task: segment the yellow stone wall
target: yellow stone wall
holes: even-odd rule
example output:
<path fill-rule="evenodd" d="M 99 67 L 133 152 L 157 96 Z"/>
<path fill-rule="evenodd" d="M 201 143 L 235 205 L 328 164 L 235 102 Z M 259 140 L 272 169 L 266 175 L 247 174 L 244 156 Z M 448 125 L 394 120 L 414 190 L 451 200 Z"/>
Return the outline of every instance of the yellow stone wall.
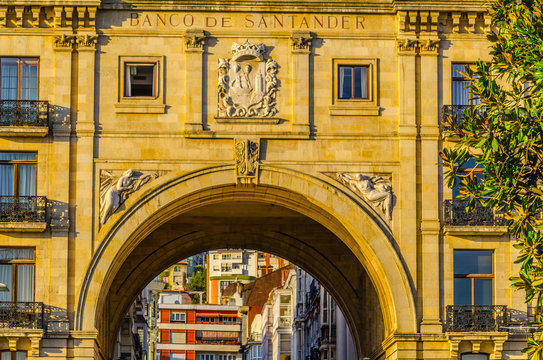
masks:
<path fill-rule="evenodd" d="M 337 235 L 360 260 L 359 269 L 369 274 L 382 307 L 386 338 L 371 358 L 402 359 L 457 359 L 464 352 L 485 352 L 496 358 L 520 359 L 525 336 L 500 333 L 443 333 L 445 306 L 453 303 L 453 249 L 494 249 L 494 302 L 522 312 L 528 311 L 521 295 L 510 290 L 508 278 L 518 270 L 511 241 L 503 229 L 446 228 L 441 224 L 443 200 L 452 198 L 452 191 L 444 186 L 437 153 L 446 144 L 440 140 L 439 108 L 451 103 L 451 63 L 490 59 L 485 34 L 491 24 L 482 4 L 465 1 L 408 2 L 370 1 L 313 4 L 305 1 L 249 4 L 160 2 L 80 1 L 34 3 L 22 0 L 0 5 L 0 56 L 39 57 L 39 99 L 50 101 L 51 125 L 46 136 L 19 136 L 15 130 L 0 130 L 0 151 L 34 151 L 38 153 L 37 194 L 47 196 L 51 205 L 47 229 L 42 232 L 25 232 L 0 229 L 0 247 L 24 246 L 36 248 L 36 277 L 35 300 L 58 308 L 57 329 L 35 334 L 0 329 L 0 348 L 29 349 L 29 356 L 56 359 L 109 357 L 97 330 L 110 314 L 97 311 L 105 300 L 102 283 L 112 284 L 125 256 L 129 259 L 131 241 L 152 228 L 168 204 L 200 191 L 214 193 L 210 188 L 236 184 L 234 139 L 251 139 L 260 145 L 259 165 L 263 172 L 248 182 L 277 186 L 301 195 L 334 220 L 322 224 L 332 229 L 339 222 L 350 237 Z M 217 117 L 218 59 L 232 57 L 232 44 L 246 41 L 267 46 L 267 56 L 278 62 L 277 124 L 234 120 L 222 124 Z M 128 169 L 161 175 L 136 193 L 102 227 L 100 223 L 100 186 L 105 170 L 118 175 Z M 357 193 L 334 178 L 337 172 L 390 176 L 395 200 L 391 221 L 360 199 Z M 131 99 L 122 96 L 123 61 L 158 63 L 157 98 Z M 367 101 L 337 101 L 337 64 L 371 66 L 370 97 Z M 200 172 L 181 186 L 176 181 L 191 172 Z M 171 185 L 175 191 L 154 194 Z M 300 37 L 307 45 L 294 46 Z M 228 171 L 212 170 L 216 166 L 227 167 Z"/>

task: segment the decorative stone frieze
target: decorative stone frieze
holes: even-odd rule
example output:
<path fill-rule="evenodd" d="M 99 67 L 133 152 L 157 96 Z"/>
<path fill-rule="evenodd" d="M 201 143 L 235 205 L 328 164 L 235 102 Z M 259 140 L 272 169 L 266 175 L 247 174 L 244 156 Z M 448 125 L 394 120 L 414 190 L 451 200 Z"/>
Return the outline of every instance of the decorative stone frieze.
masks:
<path fill-rule="evenodd" d="M 234 154 L 236 178 L 237 183 L 250 183 L 257 179 L 259 167 L 260 140 L 242 139 L 234 139 Z"/>
<path fill-rule="evenodd" d="M 70 6 L 48 6 L 34 5 L 30 6 L 20 5 L 10 6 L 4 5 L 0 7 L 0 28 L 63 28 L 67 29 L 90 28 L 94 28 L 97 7 L 93 6 L 80 6 L 76 7 Z"/>
<path fill-rule="evenodd" d="M 187 30 L 184 36 L 185 49 L 187 50 L 196 49 L 202 50 L 205 44 L 206 35 L 205 35 L 204 31 L 200 30 Z"/>
<path fill-rule="evenodd" d="M 276 107 L 276 98 L 279 82 L 277 78 L 278 64 L 271 58 L 265 58 L 266 48 L 263 43 L 256 45 L 247 40 L 242 44 L 233 43 L 231 59 L 219 58 L 218 71 L 218 118 L 269 118 L 274 116 L 278 111 Z"/>
<path fill-rule="evenodd" d="M 365 175 L 360 173 L 342 173 L 338 172 L 335 177 L 343 183 L 349 186 L 353 191 L 359 195 L 376 210 L 386 217 L 390 221 L 392 218 L 393 201 L 394 197 L 392 191 L 391 177 Z"/>
<path fill-rule="evenodd" d="M 439 49 L 440 40 L 438 39 L 425 39 L 419 41 L 419 45 L 421 52 L 437 52 Z"/>
<path fill-rule="evenodd" d="M 77 36 L 75 41 L 78 48 L 88 48 L 93 49 L 95 48 L 97 43 L 98 37 L 97 35 L 91 35 L 88 34 L 84 35 L 79 35 Z"/>
<path fill-rule="evenodd" d="M 71 48 L 74 43 L 75 43 L 76 39 L 77 38 L 73 35 L 68 35 L 64 34 L 62 35 L 58 35 L 54 37 L 54 42 L 55 48 Z"/>
<path fill-rule="evenodd" d="M 311 33 L 307 31 L 297 31 L 292 34 L 291 38 L 292 46 L 293 50 L 310 50 L 311 45 L 313 37 Z"/>
<path fill-rule="evenodd" d="M 418 41 L 413 39 L 398 39 L 397 42 L 397 47 L 399 51 L 399 52 L 403 52 L 412 53 L 414 54 L 417 49 L 418 45 Z"/>
<path fill-rule="evenodd" d="M 144 185 L 160 176 L 160 172 L 145 172 L 129 169 L 123 173 L 117 172 L 113 172 L 102 170 L 100 178 L 100 222 L 102 225 L 106 223 L 110 216 L 117 212 L 126 199 Z"/>

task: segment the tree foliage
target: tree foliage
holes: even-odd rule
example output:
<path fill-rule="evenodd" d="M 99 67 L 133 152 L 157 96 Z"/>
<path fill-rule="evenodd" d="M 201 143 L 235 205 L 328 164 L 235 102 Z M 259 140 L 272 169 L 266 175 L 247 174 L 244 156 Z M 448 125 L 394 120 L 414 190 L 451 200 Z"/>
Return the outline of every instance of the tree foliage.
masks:
<path fill-rule="evenodd" d="M 206 297 L 207 279 L 205 267 L 198 265 L 185 288 L 185 290 L 190 291 L 204 291 L 203 295 L 202 293 L 203 301 Z M 196 304 L 200 302 L 200 294 L 190 294 L 193 304 Z"/>
<path fill-rule="evenodd" d="M 495 0 L 488 4 L 495 30 L 490 36 L 492 61 L 488 62 L 479 61 L 467 68 L 465 75 L 470 82 L 470 92 L 481 102 L 465 111 L 461 122 L 451 116 L 443 122 L 454 130 L 448 135 L 458 138 L 458 142 L 442 151 L 441 156 L 445 170 L 445 177 L 448 187 L 459 186 L 461 197 L 467 200 L 468 211 L 479 205 L 490 207 L 504 213 L 511 233 L 516 240 L 515 247 L 519 252 L 517 263 L 521 264 L 518 276 L 512 277 L 512 285 L 515 289 L 524 290 L 526 302 L 534 301 L 540 308 L 543 302 L 543 237 L 542 233 L 543 185 L 543 51 L 543 0 Z M 543 317 L 538 315 L 532 324 L 537 330 L 529 340 L 528 346 L 524 351 L 534 359 L 543 359 Z M 472 174 L 463 174 L 458 169 L 470 159 L 474 159 L 484 178 L 478 179 Z"/>

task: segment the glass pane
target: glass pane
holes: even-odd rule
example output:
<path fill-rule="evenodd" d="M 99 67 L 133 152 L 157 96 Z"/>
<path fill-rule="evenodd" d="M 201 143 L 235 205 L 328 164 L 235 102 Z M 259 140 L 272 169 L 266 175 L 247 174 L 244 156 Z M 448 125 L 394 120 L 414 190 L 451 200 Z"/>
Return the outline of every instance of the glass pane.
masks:
<path fill-rule="evenodd" d="M 35 165 L 19 165 L 19 195 L 24 196 L 35 196 L 36 178 L 36 169 Z"/>
<path fill-rule="evenodd" d="M 34 260 L 34 249 L 30 249 L 8 248 L 0 248 L 0 260 Z"/>
<path fill-rule="evenodd" d="M 0 165 L 0 196 L 14 196 L 14 165 Z"/>
<path fill-rule="evenodd" d="M 0 301 L 12 301 L 12 296 L 13 282 L 12 284 L 13 276 L 13 265 L 7 264 L 0 264 L 0 282 L 8 288 L 0 286 Z"/>
<path fill-rule="evenodd" d="M 452 73 L 452 78 L 464 78 L 464 76 L 459 73 L 461 72 L 465 72 L 466 64 L 453 64 L 451 65 Z"/>
<path fill-rule="evenodd" d="M 36 153 L 28 152 L 0 152 L 0 161 L 35 161 L 36 159 Z"/>
<path fill-rule="evenodd" d="M 492 279 L 474 279 L 474 290 L 475 294 L 474 301 L 474 305 L 492 305 L 493 303 L 492 299 L 493 287 L 492 285 L 493 281 Z"/>
<path fill-rule="evenodd" d="M 461 360 L 488 360 L 488 355 L 486 354 L 462 354 L 461 356 Z"/>
<path fill-rule="evenodd" d="M 340 91 L 339 97 L 342 98 L 352 98 L 352 68 L 350 67 L 340 67 L 339 70 L 339 76 L 340 84 L 339 93 Z"/>
<path fill-rule="evenodd" d="M 469 82 L 465 81 L 454 81 L 453 79 L 452 86 L 452 105 L 470 105 L 470 97 Z"/>
<path fill-rule="evenodd" d="M 25 302 L 29 302 L 33 301 L 34 277 L 34 265 L 18 265 L 17 268 L 18 273 L 17 294 L 17 301 Z"/>
<path fill-rule="evenodd" d="M 366 98 L 368 97 L 367 92 L 367 67 L 363 66 L 365 67 L 355 67 L 354 70 L 354 97 L 357 98 Z"/>
<path fill-rule="evenodd" d="M 11 360 L 11 351 L 2 351 L 1 356 L 1 360 Z"/>
<path fill-rule="evenodd" d="M 454 274 L 493 274 L 492 257 L 492 251 L 462 250 L 454 250 Z"/>
<path fill-rule="evenodd" d="M 472 285 L 471 283 L 471 279 L 467 278 L 454 278 L 454 305 L 472 305 L 472 296 L 471 289 Z"/>
<path fill-rule="evenodd" d="M 1 58 L 0 72 L 1 76 L 0 81 L 1 91 L 0 98 L 3 100 L 17 100 L 18 69 L 18 58 Z"/>
<path fill-rule="evenodd" d="M 26 358 L 26 352 L 24 351 L 17 351 L 16 354 L 16 360 L 25 360 Z"/>
<path fill-rule="evenodd" d="M 127 96 L 154 96 L 154 65 L 128 65 L 129 73 L 129 91 Z"/>

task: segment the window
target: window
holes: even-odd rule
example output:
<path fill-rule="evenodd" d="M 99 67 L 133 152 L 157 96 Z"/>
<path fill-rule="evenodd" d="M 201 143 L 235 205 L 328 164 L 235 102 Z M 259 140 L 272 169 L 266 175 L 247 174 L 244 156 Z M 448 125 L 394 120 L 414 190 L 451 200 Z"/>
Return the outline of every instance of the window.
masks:
<path fill-rule="evenodd" d="M 477 164 L 474 159 L 470 159 L 461 167 L 457 173 L 458 180 L 456 186 L 452 189 L 453 195 L 453 199 L 456 199 L 460 194 L 459 188 L 461 181 L 463 177 L 474 177 L 478 180 L 482 178 L 483 174 L 483 169 L 482 165 Z"/>
<path fill-rule="evenodd" d="M 36 153 L 0 152 L 0 196 L 35 196 L 36 190 Z"/>
<path fill-rule="evenodd" d="M 185 313 L 183 312 L 171 312 L 170 315 L 170 321 L 173 322 L 185 322 Z"/>
<path fill-rule="evenodd" d="M 368 66 L 348 66 L 340 65 L 338 71 L 339 75 L 338 90 L 338 99 L 368 99 Z"/>
<path fill-rule="evenodd" d="M 34 249 L 12 248 L 0 248 L 0 282 L 7 286 L 7 291 L 0 291 L 0 301 L 34 302 L 34 264 L 35 260 L 34 253 Z"/>
<path fill-rule="evenodd" d="M 152 97 L 156 96 L 156 67 L 157 67 L 155 63 L 125 63 L 125 80 L 124 97 Z"/>
<path fill-rule="evenodd" d="M 4 350 L 2 351 L 1 352 L 1 356 L 0 360 L 26 360 L 26 351 L 14 351 Z"/>
<path fill-rule="evenodd" d="M 476 250 L 454 250 L 454 305 L 493 305 L 493 270 L 492 251 Z"/>
<path fill-rule="evenodd" d="M 201 354 L 200 356 L 200 360 L 215 360 L 215 358 L 214 354 Z"/>
<path fill-rule="evenodd" d="M 236 360 L 236 356 L 234 355 L 218 355 L 218 360 Z"/>
<path fill-rule="evenodd" d="M 0 59 L 0 100 L 38 100 L 38 58 L 22 58 L 4 57 Z"/>
<path fill-rule="evenodd" d="M 186 354 L 184 353 L 175 353 L 171 352 L 170 355 L 170 360 L 185 360 L 186 358 Z"/>
<path fill-rule="evenodd" d="M 471 64 L 463 63 L 459 63 L 455 64 L 452 64 L 451 68 L 452 70 L 452 105 L 474 105 L 478 103 L 478 99 L 474 99 L 471 95 L 471 93 L 469 88 L 470 82 L 460 73 L 465 72 L 467 66 Z"/>
<path fill-rule="evenodd" d="M 231 254 L 223 254 L 222 257 L 223 260 L 230 260 L 232 258 Z"/>
<path fill-rule="evenodd" d="M 488 360 L 489 358 L 488 354 L 477 353 L 475 354 L 471 353 L 461 354 L 461 360 Z"/>
<path fill-rule="evenodd" d="M 170 343 L 175 344 L 185 344 L 186 342 L 186 333 L 182 332 L 171 332 Z"/>

